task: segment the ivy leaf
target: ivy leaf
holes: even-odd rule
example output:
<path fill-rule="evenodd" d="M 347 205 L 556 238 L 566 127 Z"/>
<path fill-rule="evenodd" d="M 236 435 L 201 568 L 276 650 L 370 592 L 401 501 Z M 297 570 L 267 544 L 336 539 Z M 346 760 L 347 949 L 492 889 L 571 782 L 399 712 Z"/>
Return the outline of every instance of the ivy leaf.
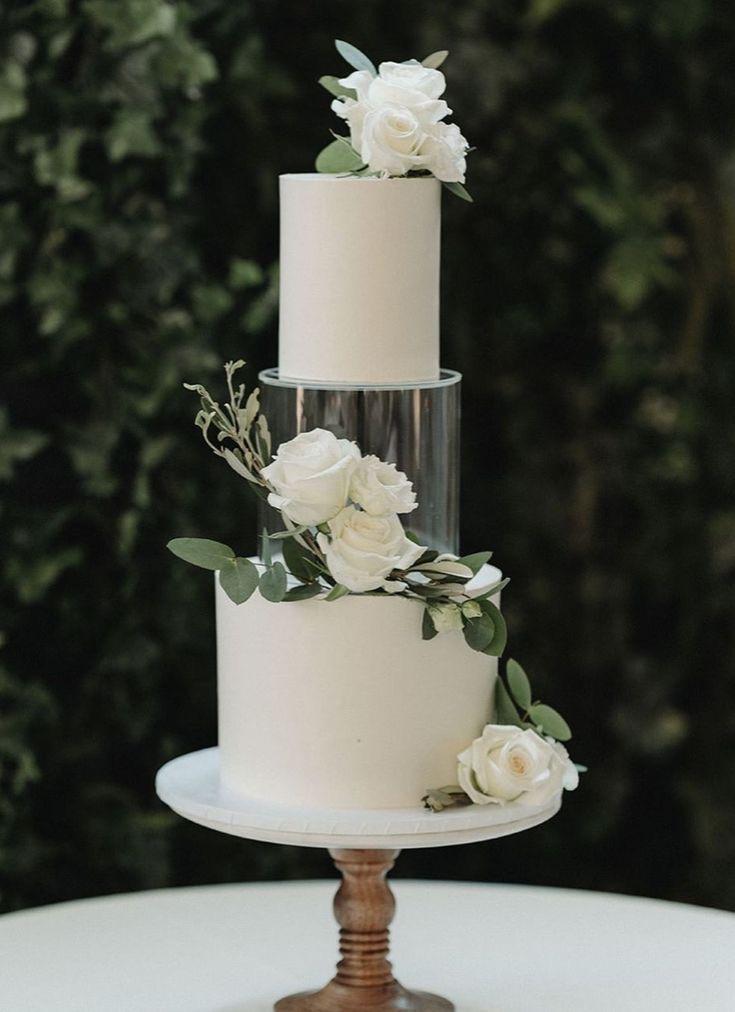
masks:
<path fill-rule="evenodd" d="M 362 168 L 364 163 L 360 157 L 348 143 L 335 139 L 322 150 L 316 158 L 315 165 L 317 172 L 335 174 L 348 173 Z"/>
<path fill-rule="evenodd" d="M 503 682 L 499 677 L 496 683 L 495 701 L 496 713 L 496 722 L 499 724 L 520 726 L 521 722 L 516 709 L 512 702 Z"/>
<path fill-rule="evenodd" d="M 445 188 L 455 195 L 468 202 L 474 202 L 472 197 L 463 185 L 458 182 L 444 182 L 443 184 Z"/>
<path fill-rule="evenodd" d="M 262 596 L 267 600 L 273 603 L 277 603 L 283 601 L 286 595 L 288 588 L 288 584 L 286 571 L 283 565 L 279 560 L 272 565 L 261 574 L 259 581 L 259 589 Z"/>
<path fill-rule="evenodd" d="M 501 656 L 505 648 L 507 641 L 507 629 L 505 621 L 499 609 L 489 600 L 478 601 L 484 612 L 493 621 L 495 628 L 495 634 L 490 642 L 483 652 L 488 655 L 497 657 Z"/>
<path fill-rule="evenodd" d="M 284 561 L 290 573 L 302 583 L 307 584 L 312 582 L 314 578 L 313 574 L 309 568 L 308 561 L 311 557 L 307 550 L 296 541 L 294 537 L 283 540 L 283 555 Z"/>
<path fill-rule="evenodd" d="M 440 50 L 432 53 L 421 61 L 423 66 L 430 69 L 437 69 L 444 63 L 450 52 L 446 50 Z"/>
<path fill-rule="evenodd" d="M 190 538 L 177 538 L 169 541 L 166 547 L 176 556 L 189 563 L 202 568 L 217 571 L 235 559 L 235 551 L 228 546 L 218 542 L 206 539 Z"/>
<path fill-rule="evenodd" d="M 492 556 L 493 552 L 481 552 L 461 557 L 457 561 L 471 569 L 475 576 L 480 570 L 489 560 Z"/>
<path fill-rule="evenodd" d="M 325 599 L 327 601 L 335 601 L 349 594 L 350 592 L 348 588 L 340 584 L 336 584 L 327 595 Z"/>
<path fill-rule="evenodd" d="M 321 585 L 317 583 L 305 584 L 289 589 L 282 600 L 286 602 L 295 602 L 309 599 L 317 596 L 322 593 L 323 589 Z"/>
<path fill-rule="evenodd" d="M 544 732 L 560 742 L 568 741 L 572 736 L 571 730 L 565 719 L 552 707 L 539 702 L 528 709 L 529 715 L 535 724 L 541 727 Z"/>
<path fill-rule="evenodd" d="M 472 649 L 480 652 L 484 652 L 495 636 L 495 625 L 491 617 L 484 612 L 480 617 L 468 620 L 464 627 L 464 634 L 466 642 Z"/>
<path fill-rule="evenodd" d="M 248 600 L 259 585 L 259 575 L 256 567 L 249 559 L 238 557 L 225 565 L 220 569 L 219 581 L 224 591 L 233 602 L 238 605 Z"/>
<path fill-rule="evenodd" d="M 425 608 L 423 613 L 422 626 L 422 638 L 425 640 L 432 640 L 438 633 L 430 614 L 428 608 Z"/>
<path fill-rule="evenodd" d="M 318 83 L 331 94 L 336 97 L 345 97 L 353 99 L 357 99 L 357 93 L 354 89 L 346 87 L 340 84 L 337 76 L 328 75 L 320 77 Z"/>
<path fill-rule="evenodd" d="M 374 76 L 377 76 L 377 71 L 371 60 L 363 53 L 354 46 L 341 40 L 335 40 L 335 46 L 338 52 L 348 64 L 357 70 L 366 70 Z"/>
<path fill-rule="evenodd" d="M 508 659 L 506 667 L 506 675 L 510 691 L 516 703 L 525 711 L 529 710 L 532 700 L 532 692 L 529 680 L 524 670 L 518 662 L 513 659 Z"/>

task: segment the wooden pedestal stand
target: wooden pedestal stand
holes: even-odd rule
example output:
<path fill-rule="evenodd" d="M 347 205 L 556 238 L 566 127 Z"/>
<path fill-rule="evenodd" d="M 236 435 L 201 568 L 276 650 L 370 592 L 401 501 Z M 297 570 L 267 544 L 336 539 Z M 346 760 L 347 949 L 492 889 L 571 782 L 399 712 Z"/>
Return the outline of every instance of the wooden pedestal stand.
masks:
<path fill-rule="evenodd" d="M 335 849 L 328 851 L 342 875 L 342 882 L 334 898 L 334 913 L 340 928 L 340 959 L 335 977 L 318 992 L 304 993 L 281 999 L 275 1006 L 276 1012 L 386 1012 L 405 1010 L 413 1012 L 450 1012 L 455 1008 L 449 1001 L 435 995 L 407 991 L 394 977 L 389 959 L 389 927 L 395 912 L 395 899 L 385 878 L 398 856 L 399 850 Z"/>
<path fill-rule="evenodd" d="M 275 1005 L 275 1012 L 451 1012 L 455 1008 L 448 1000 L 425 993 L 408 991 L 394 979 L 389 959 L 389 927 L 395 911 L 395 900 L 385 879 L 401 849 L 457 845 L 497 838 L 529 829 L 553 817 L 561 806 L 559 796 L 542 808 L 515 803 L 504 806 L 470 806 L 437 813 L 424 812 L 420 807 L 398 810 L 309 810 L 228 796 L 220 787 L 219 750 L 214 747 L 174 759 L 159 770 L 156 780 L 157 793 L 177 814 L 200 825 L 243 838 L 297 846 L 327 848 L 343 877 L 333 907 L 340 927 L 340 959 L 335 977 L 321 990 L 283 998 Z"/>

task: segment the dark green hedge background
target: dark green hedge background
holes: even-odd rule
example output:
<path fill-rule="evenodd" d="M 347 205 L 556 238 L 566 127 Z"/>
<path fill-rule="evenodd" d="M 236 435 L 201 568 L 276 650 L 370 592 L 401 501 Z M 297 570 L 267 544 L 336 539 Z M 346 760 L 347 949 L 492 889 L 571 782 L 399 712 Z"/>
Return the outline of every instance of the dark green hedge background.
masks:
<path fill-rule="evenodd" d="M 406 58 L 449 47 L 449 99 L 475 151 L 469 179 L 475 206 L 444 197 L 443 362 L 464 372 L 463 538 L 466 551 L 490 547 L 513 582 L 504 598 L 515 651 L 575 727 L 575 756 L 592 769 L 559 818 L 540 830 L 488 845 L 404 854 L 398 874 L 522 881 L 616 890 L 735 907 L 735 74 L 735 7 L 712 0 L 482 0 L 288 3 L 245 0 L 40 0 L 0 5 L 1 605 L 0 696 L 0 901 L 4 910 L 78 896 L 188 883 L 328 874 L 326 854 L 234 840 L 187 824 L 166 811 L 153 794 L 154 771 L 168 758 L 215 742 L 214 638 L 210 580 L 172 561 L 162 547 L 171 535 L 200 533 L 251 546 L 255 520 L 248 493 L 201 447 L 182 380 L 216 377 L 222 359 L 243 356 L 255 371 L 276 362 L 277 175 L 307 170 L 336 122 L 316 78 L 342 69 L 331 40 L 341 36 L 380 58 Z"/>

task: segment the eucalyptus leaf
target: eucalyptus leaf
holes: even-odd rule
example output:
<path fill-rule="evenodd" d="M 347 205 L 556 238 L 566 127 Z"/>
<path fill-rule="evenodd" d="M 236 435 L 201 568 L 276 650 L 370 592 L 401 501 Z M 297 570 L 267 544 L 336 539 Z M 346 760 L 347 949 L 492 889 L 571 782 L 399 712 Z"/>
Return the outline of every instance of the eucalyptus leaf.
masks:
<path fill-rule="evenodd" d="M 469 796 L 460 788 L 455 786 L 430 790 L 422 799 L 425 807 L 434 812 L 440 812 L 445 808 L 457 805 L 469 805 L 473 803 Z"/>
<path fill-rule="evenodd" d="M 292 588 L 288 590 L 283 599 L 284 602 L 294 602 L 306 600 L 317 596 L 323 592 L 323 587 L 317 583 L 303 584 Z"/>
<path fill-rule="evenodd" d="M 481 596 L 484 598 L 489 598 L 498 594 L 510 583 L 510 578 L 506 577 L 498 581 L 483 592 Z"/>
<path fill-rule="evenodd" d="M 235 551 L 227 545 L 212 540 L 193 538 L 177 538 L 169 541 L 166 547 L 176 556 L 189 563 L 202 568 L 215 571 L 220 569 L 235 558 Z"/>
<path fill-rule="evenodd" d="M 430 69 L 438 69 L 445 61 L 449 54 L 448 50 L 440 50 L 432 53 L 421 61 L 423 66 Z"/>
<path fill-rule="evenodd" d="M 340 84 L 337 76 L 328 75 L 320 77 L 318 83 L 331 94 L 336 97 L 344 97 L 353 99 L 357 99 L 357 93 L 354 89 L 346 87 Z"/>
<path fill-rule="evenodd" d="M 496 710 L 495 719 L 498 724 L 520 726 L 521 721 L 502 680 L 498 678 L 496 683 L 495 696 L 495 708 Z"/>
<path fill-rule="evenodd" d="M 248 600 L 259 585 L 259 576 L 257 568 L 249 559 L 238 557 L 222 567 L 219 574 L 219 582 L 228 597 L 237 605 L 241 604 Z"/>
<path fill-rule="evenodd" d="M 445 188 L 455 195 L 468 202 L 474 202 L 472 197 L 463 185 L 458 182 L 444 182 L 443 184 Z"/>
<path fill-rule="evenodd" d="M 350 592 L 348 588 L 343 585 L 338 583 L 330 590 L 325 599 L 328 602 L 335 601 L 349 594 Z"/>
<path fill-rule="evenodd" d="M 349 144 L 340 139 L 335 139 L 323 149 L 316 158 L 315 165 L 317 172 L 334 174 L 347 173 L 361 169 L 364 164 L 360 157 Z"/>
<path fill-rule="evenodd" d="M 503 615 L 494 603 L 488 600 L 481 600 L 479 603 L 486 615 L 490 617 L 494 624 L 495 628 L 495 635 L 483 652 L 488 655 L 497 657 L 501 656 L 505 648 L 507 641 L 507 628 Z"/>
<path fill-rule="evenodd" d="M 422 638 L 425 640 L 432 640 L 438 633 L 430 614 L 428 608 L 424 608 L 422 623 Z"/>
<path fill-rule="evenodd" d="M 525 711 L 528 711 L 532 701 L 532 692 L 530 682 L 524 670 L 520 664 L 513 659 L 508 659 L 506 666 L 506 675 L 510 691 L 517 705 Z"/>
<path fill-rule="evenodd" d="M 305 584 L 312 582 L 313 576 L 308 564 L 310 556 L 306 549 L 293 538 L 288 538 L 283 541 L 283 557 L 286 565 L 291 574 L 297 579 Z"/>
<path fill-rule="evenodd" d="M 411 592 L 419 596 L 433 599 L 438 598 L 446 598 L 446 593 L 444 588 L 440 586 L 431 586 L 427 584 L 422 584 L 414 583 L 409 581 L 409 585 Z"/>
<path fill-rule="evenodd" d="M 415 564 L 413 568 L 423 570 L 428 576 L 445 581 L 453 582 L 458 579 L 466 582 L 472 578 L 475 573 L 469 567 L 459 561 L 447 560 L 435 561 L 423 565 Z"/>
<path fill-rule="evenodd" d="M 572 736 L 572 732 L 566 720 L 552 707 L 542 703 L 538 703 L 529 708 L 529 715 L 536 725 L 540 726 L 544 732 L 560 742 L 568 741 Z"/>
<path fill-rule="evenodd" d="M 272 565 L 261 574 L 259 581 L 259 586 L 260 594 L 267 600 L 274 603 L 278 603 L 284 599 L 288 589 L 287 575 L 284 566 L 279 560 Z"/>
<path fill-rule="evenodd" d="M 493 552 L 481 552 L 461 557 L 457 560 L 461 565 L 467 566 L 476 575 L 480 570 L 489 560 L 492 556 Z"/>
<path fill-rule="evenodd" d="M 493 621 L 487 614 L 483 613 L 479 618 L 472 618 L 466 621 L 464 628 L 464 636 L 467 643 L 472 649 L 480 652 L 484 652 L 495 636 L 495 625 Z"/>
<path fill-rule="evenodd" d="M 271 540 L 283 540 L 293 538 L 307 530 L 309 527 L 301 525 L 291 530 L 284 530 L 268 535 Z"/>
<path fill-rule="evenodd" d="M 255 388 L 249 395 L 246 402 L 242 417 L 242 425 L 245 430 L 249 429 L 260 409 L 259 394 L 259 388 Z"/>
<path fill-rule="evenodd" d="M 338 52 L 348 64 L 357 70 L 366 70 L 374 76 L 377 76 L 377 71 L 373 63 L 367 56 L 354 46 L 342 40 L 335 40 L 335 46 Z"/>
<path fill-rule="evenodd" d="M 224 458 L 229 465 L 238 475 L 255 484 L 259 484 L 258 479 L 247 469 L 245 465 L 236 455 L 231 449 L 227 448 L 223 452 Z"/>

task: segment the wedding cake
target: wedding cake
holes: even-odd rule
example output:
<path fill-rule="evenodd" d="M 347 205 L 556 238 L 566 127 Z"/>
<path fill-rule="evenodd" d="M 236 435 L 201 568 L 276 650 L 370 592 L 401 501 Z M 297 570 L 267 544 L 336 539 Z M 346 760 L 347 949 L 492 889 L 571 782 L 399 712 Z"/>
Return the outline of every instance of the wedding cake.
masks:
<path fill-rule="evenodd" d="M 233 378 L 243 362 L 226 365 L 228 400 L 223 407 L 200 384 L 192 387 L 202 399 L 197 421 L 207 443 L 262 499 L 260 555 L 247 559 L 219 542 L 180 537 L 168 545 L 182 559 L 215 571 L 220 779 L 224 794 L 306 809 L 397 809 L 427 805 L 436 811 L 451 804 L 507 804 L 524 796 L 537 802 L 574 785 L 576 775 L 562 745 L 570 730 L 557 711 L 533 698 L 525 671 L 512 660 L 499 680 L 498 661 L 507 640 L 498 598 L 505 583 L 486 552 L 458 555 L 459 375 L 439 367 L 440 212 L 442 183 L 464 198 L 465 141 L 455 126 L 442 121 L 450 112 L 442 98 L 441 54 L 404 64 L 373 65 L 349 46 L 355 73 L 321 81 L 335 97 L 332 108 L 349 124 L 350 138 L 337 138 L 317 159 L 318 172 L 280 177 L 280 306 L 279 367 L 261 374 L 261 387 L 248 396 Z"/>

